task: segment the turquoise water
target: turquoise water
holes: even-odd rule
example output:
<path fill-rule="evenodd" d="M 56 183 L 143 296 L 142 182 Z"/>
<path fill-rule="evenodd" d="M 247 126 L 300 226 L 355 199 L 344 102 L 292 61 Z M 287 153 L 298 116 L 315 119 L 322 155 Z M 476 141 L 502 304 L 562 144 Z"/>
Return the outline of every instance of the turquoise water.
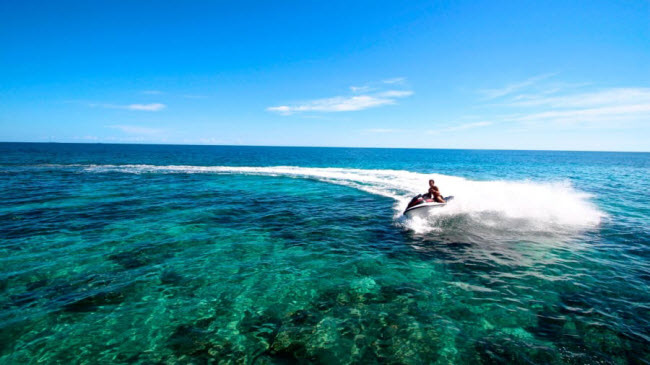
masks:
<path fill-rule="evenodd" d="M 0 363 L 276 363 L 297 362 L 344 363 L 613 363 L 650 363 L 650 180 L 650 154 L 567 152 L 120 145 L 1 144 L 0 152 Z M 400 215 L 411 195 L 425 191 L 428 178 L 434 178 L 444 195 L 456 195 L 456 200 L 425 219 L 406 220 Z"/>

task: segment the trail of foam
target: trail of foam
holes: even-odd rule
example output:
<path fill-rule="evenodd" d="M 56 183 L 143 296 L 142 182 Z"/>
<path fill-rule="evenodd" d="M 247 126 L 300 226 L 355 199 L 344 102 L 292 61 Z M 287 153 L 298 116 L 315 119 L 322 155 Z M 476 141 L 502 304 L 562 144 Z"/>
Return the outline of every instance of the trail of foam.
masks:
<path fill-rule="evenodd" d="M 513 230 L 552 231 L 560 227 L 584 229 L 597 226 L 605 215 L 591 201 L 592 196 L 573 188 L 568 181 L 559 182 L 507 181 L 473 181 L 461 177 L 438 174 L 425 174 L 399 170 L 376 170 L 337 168 L 317 168 L 286 166 L 259 167 L 205 166 L 108 165 L 85 165 L 80 167 L 89 172 L 158 173 L 205 173 L 279 176 L 312 179 L 348 186 L 374 194 L 394 199 L 395 218 L 398 219 L 411 197 L 427 189 L 427 179 L 435 179 L 443 195 L 455 195 L 455 200 L 445 208 L 432 211 L 430 217 L 424 221 L 416 219 L 402 222 L 405 226 L 416 231 L 425 231 L 440 228 L 441 224 L 452 217 L 463 216 L 475 224 L 502 229 Z"/>

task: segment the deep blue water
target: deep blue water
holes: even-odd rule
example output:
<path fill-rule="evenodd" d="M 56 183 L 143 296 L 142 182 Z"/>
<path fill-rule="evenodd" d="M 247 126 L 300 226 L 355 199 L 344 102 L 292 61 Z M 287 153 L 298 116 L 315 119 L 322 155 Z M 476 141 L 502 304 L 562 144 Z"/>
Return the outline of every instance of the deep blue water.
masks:
<path fill-rule="evenodd" d="M 0 363 L 276 363 L 297 362 L 344 363 L 650 363 L 650 153 L 637 153 L 200 146 L 0 143 Z M 400 215 L 410 196 L 426 191 L 427 180 L 433 177 L 443 193 L 457 199 L 423 219 L 406 219 Z"/>

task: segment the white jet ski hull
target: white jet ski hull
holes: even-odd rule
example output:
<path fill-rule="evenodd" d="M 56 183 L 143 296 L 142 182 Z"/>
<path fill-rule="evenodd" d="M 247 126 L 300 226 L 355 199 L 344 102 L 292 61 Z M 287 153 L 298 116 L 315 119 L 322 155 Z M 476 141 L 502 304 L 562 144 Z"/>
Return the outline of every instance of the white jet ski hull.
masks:
<path fill-rule="evenodd" d="M 430 202 L 432 203 L 423 203 L 412 207 L 405 210 L 404 215 L 410 218 L 415 217 L 427 217 L 432 210 L 446 206 L 448 204 L 444 203 Z"/>
<path fill-rule="evenodd" d="M 435 209 L 441 208 L 446 206 L 449 201 L 453 200 L 454 196 L 449 196 L 444 198 L 447 203 L 441 203 L 435 202 L 430 199 L 422 201 L 421 196 L 416 196 L 413 200 L 419 199 L 421 202 L 406 209 L 403 214 L 409 218 L 416 217 L 424 218 L 430 215 L 431 211 Z"/>

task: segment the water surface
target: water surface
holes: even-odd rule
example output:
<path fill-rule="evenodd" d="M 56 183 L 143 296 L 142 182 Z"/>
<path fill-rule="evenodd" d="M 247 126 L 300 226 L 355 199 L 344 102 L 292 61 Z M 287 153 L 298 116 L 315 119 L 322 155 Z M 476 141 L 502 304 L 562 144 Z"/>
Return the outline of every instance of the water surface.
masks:
<path fill-rule="evenodd" d="M 201 363 L 205 362 L 248 363 L 320 362 L 325 363 L 650 363 L 650 248 L 650 154 L 636 153 L 240 147 L 124 145 L 30 144 L 1 143 L 0 154 L 0 363 Z M 456 195 L 455 201 L 426 219 L 405 220 L 400 214 L 411 195 L 425 191 L 428 178 L 434 178 L 444 195 Z"/>

